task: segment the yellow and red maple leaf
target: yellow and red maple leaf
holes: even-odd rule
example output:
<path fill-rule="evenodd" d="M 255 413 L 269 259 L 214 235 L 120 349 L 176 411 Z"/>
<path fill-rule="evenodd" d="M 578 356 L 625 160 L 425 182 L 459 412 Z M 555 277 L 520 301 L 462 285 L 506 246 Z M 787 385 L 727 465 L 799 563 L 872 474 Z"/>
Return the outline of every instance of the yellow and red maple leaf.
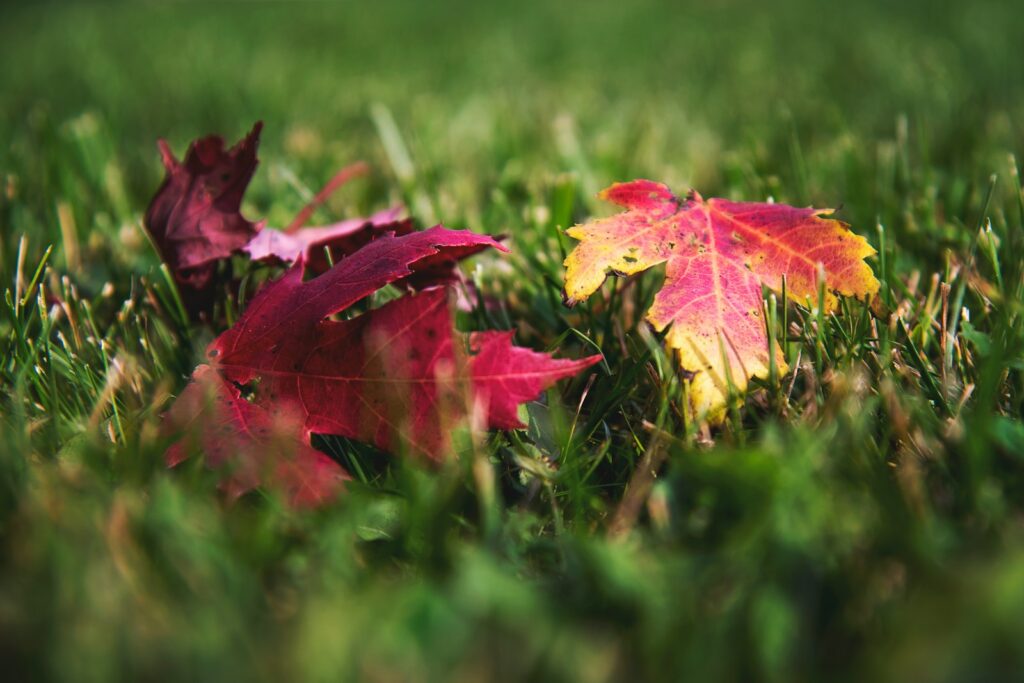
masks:
<path fill-rule="evenodd" d="M 880 286 L 865 258 L 876 253 L 864 238 L 851 232 L 847 224 L 830 217 L 831 209 L 798 208 L 780 204 L 704 199 L 694 191 L 679 198 L 666 185 L 645 179 L 611 185 L 598 196 L 627 208 L 622 213 L 573 227 L 567 233 L 580 242 L 566 259 L 566 299 L 571 304 L 586 298 L 599 288 L 609 273 L 630 275 L 666 262 L 666 279 L 646 317 L 659 332 L 667 329 L 666 345 L 677 353 L 682 368 L 688 373 L 690 407 L 695 417 L 717 423 L 725 415 L 731 388 L 742 393 L 751 377 L 768 377 L 771 352 L 781 373 L 787 370 L 779 345 L 770 348 L 763 310 L 762 285 L 780 292 L 784 276 L 789 297 L 797 301 L 818 300 L 819 271 L 825 274 L 825 311 L 834 310 L 840 295 L 867 298 L 876 294 Z"/>

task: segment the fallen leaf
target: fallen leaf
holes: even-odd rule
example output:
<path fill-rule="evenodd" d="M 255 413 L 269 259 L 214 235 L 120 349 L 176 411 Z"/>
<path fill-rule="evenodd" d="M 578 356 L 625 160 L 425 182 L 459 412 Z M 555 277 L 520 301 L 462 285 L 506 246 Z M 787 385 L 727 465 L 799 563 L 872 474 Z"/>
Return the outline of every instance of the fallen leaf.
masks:
<path fill-rule="evenodd" d="M 240 385 L 254 383 L 256 404 L 293 407 L 303 418 L 303 438 L 312 433 L 334 434 L 365 441 L 388 451 L 404 450 L 439 459 L 448 447 L 452 429 L 464 416 L 477 409 L 484 427 L 509 428 L 521 426 L 515 414 L 520 403 L 535 398 L 544 388 L 597 362 L 599 357 L 563 361 L 512 346 L 509 333 L 481 333 L 465 339 L 454 332 L 446 288 L 436 288 L 397 300 L 347 321 L 330 319 L 380 287 L 428 273 L 454 258 L 488 247 L 504 248 L 490 237 L 437 227 L 403 236 L 386 235 L 371 242 L 319 277 L 304 282 L 302 262 L 262 289 L 236 324 L 212 343 L 208 350 L 211 363 L 224 378 Z"/>
<path fill-rule="evenodd" d="M 349 320 L 332 319 L 379 288 L 431 272 L 454 257 L 501 245 L 489 237 L 438 227 L 404 236 L 384 235 L 363 247 L 321 276 L 305 281 L 303 260 L 260 291 L 237 323 L 208 346 L 209 364 L 197 368 L 193 380 L 168 412 L 168 425 L 193 436 L 212 467 L 234 466 L 223 485 L 233 496 L 262 484 L 283 487 L 294 504 L 315 504 L 334 495 L 344 474 L 331 460 L 309 447 L 312 433 L 335 434 L 369 442 L 385 450 L 400 451 L 437 459 L 450 449 L 452 431 L 461 428 L 519 428 L 518 407 L 561 378 L 573 375 L 600 360 L 598 356 L 576 360 L 561 360 L 512 345 L 510 332 L 490 332 L 462 335 L 453 331 L 448 288 L 437 287 L 398 299 Z M 283 434 L 295 444 L 290 458 L 278 462 L 267 434 Z M 175 444 L 168 452 L 169 464 L 177 464 L 189 453 L 187 441 Z M 238 387 L 246 387 L 251 400 L 244 399 Z"/>
<path fill-rule="evenodd" d="M 262 123 L 256 123 L 250 133 L 231 149 L 226 149 L 222 137 L 212 135 L 196 140 L 190 145 L 182 162 L 175 158 L 168 144 L 161 139 L 158 144 L 167 176 L 154 197 L 145 215 L 145 225 L 163 259 L 168 265 L 179 285 L 188 290 L 201 291 L 210 285 L 215 272 L 216 262 L 243 248 L 260 229 L 260 225 L 244 218 L 240 212 L 242 198 L 258 164 L 256 155 Z"/>
<path fill-rule="evenodd" d="M 739 393 L 746 389 L 750 377 L 768 377 L 771 352 L 781 373 L 787 371 L 780 347 L 770 349 L 763 312 L 762 285 L 780 292 L 784 276 L 790 300 L 817 302 L 819 267 L 825 272 L 825 311 L 834 310 L 838 295 L 866 298 L 878 293 L 879 283 L 863 259 L 876 252 L 865 239 L 851 232 L 846 224 L 829 217 L 830 209 L 798 208 L 779 204 L 736 202 L 720 199 L 705 200 L 693 190 L 685 198 L 674 195 L 666 185 L 648 180 L 637 180 L 608 187 L 599 196 L 626 208 L 625 212 L 571 228 L 567 233 L 580 242 L 566 259 L 565 299 L 571 304 L 583 300 L 599 288 L 609 273 L 629 275 L 667 261 L 666 279 L 646 317 L 659 332 L 669 327 L 665 344 L 676 352 L 689 381 L 690 406 L 694 416 L 718 423 L 725 415 L 731 385 Z"/>

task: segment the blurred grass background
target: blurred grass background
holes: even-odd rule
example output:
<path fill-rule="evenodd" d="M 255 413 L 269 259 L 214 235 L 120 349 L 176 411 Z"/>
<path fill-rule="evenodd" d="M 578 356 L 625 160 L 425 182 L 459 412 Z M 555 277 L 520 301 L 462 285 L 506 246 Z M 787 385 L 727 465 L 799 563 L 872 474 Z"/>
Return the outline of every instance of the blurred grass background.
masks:
<path fill-rule="evenodd" d="M 7 300 L 0 486 L 0 656 L 20 680 L 679 680 L 866 680 L 979 681 L 1021 678 L 1024 611 L 1024 429 L 1021 422 L 1021 198 L 1012 155 L 1024 152 L 1023 12 L 1016 2 L 609 2 L 381 2 L 35 3 L 0 7 L 0 261 Z M 224 505 L 208 472 L 165 472 L 157 416 L 199 359 L 210 332 L 177 320 L 139 219 L 162 174 L 153 142 L 165 136 L 180 154 L 193 137 L 216 131 L 236 140 L 257 118 L 267 122 L 260 166 L 245 212 L 282 226 L 341 165 L 366 158 L 379 173 L 333 197 L 319 219 L 353 215 L 402 200 L 419 220 L 510 235 L 511 258 L 481 262 L 475 277 L 506 304 L 474 325 L 515 326 L 520 342 L 577 355 L 587 350 L 572 328 L 602 343 L 610 365 L 585 392 L 585 378 L 531 406 L 531 430 L 491 442 L 498 495 L 489 497 L 466 465 L 427 471 L 327 441 L 326 449 L 369 472 L 344 501 L 318 513 L 292 513 L 267 496 Z M 656 273 L 571 315 L 559 306 L 563 227 L 604 210 L 593 196 L 605 184 L 645 176 L 710 195 L 832 206 L 883 253 L 873 264 L 907 325 L 871 331 L 859 306 L 833 323 L 836 341 L 819 342 L 802 316 L 789 355 L 818 358 L 799 378 L 786 411 L 761 399 L 707 446 L 672 425 L 672 367 L 635 323 L 658 285 Z M 656 446 L 669 456 L 631 536 L 611 541 L 604 531 L 639 461 Z M 954 354 L 937 333 L 943 282 L 971 309 Z M 27 283 L 52 244 L 38 282 L 69 304 L 60 320 Z M 680 437 L 655 440 L 645 420 Z M 978 227 L 988 224 L 1001 239 L 979 239 Z"/>

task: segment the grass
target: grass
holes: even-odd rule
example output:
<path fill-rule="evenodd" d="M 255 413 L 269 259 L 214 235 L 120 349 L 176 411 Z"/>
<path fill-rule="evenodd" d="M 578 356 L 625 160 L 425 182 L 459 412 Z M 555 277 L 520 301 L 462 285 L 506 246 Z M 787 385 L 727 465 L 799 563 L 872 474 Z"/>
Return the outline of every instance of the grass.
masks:
<path fill-rule="evenodd" d="M 0 27 L 0 272 L 5 294 L 0 332 L 3 436 L 0 453 L 0 654 L 21 679 L 556 680 L 1009 680 L 1021 672 L 1020 625 L 1024 616 L 1024 204 L 1018 172 L 1024 148 L 1024 84 L 1017 62 L 1021 15 L 1014 3 L 778 3 L 769 14 L 756 3 L 722 2 L 689 7 L 600 1 L 584 5 L 382 2 L 370 7 L 322 3 L 39 5 L 5 8 Z M 510 235 L 511 256 L 479 258 L 469 273 L 502 307 L 463 317 L 465 328 L 513 327 L 519 343 L 576 357 L 599 345 L 607 363 L 529 406 L 530 429 L 489 439 L 490 480 L 459 460 L 431 470 L 331 438 L 320 445 L 359 475 L 348 496 L 322 511 L 294 512 L 260 493 L 228 506 L 203 468 L 165 469 L 159 418 L 216 331 L 188 322 L 139 222 L 161 175 L 153 141 L 165 135 L 179 152 L 195 136 L 216 130 L 236 139 L 258 117 L 267 122 L 260 170 L 247 197 L 246 214 L 283 226 L 340 166 L 365 158 L 378 173 L 337 193 L 316 218 L 356 215 L 403 200 L 419 220 Z M 683 419 L 681 384 L 657 337 L 639 322 L 661 281 L 658 272 L 612 284 L 572 311 L 560 304 L 565 227 L 606 210 L 593 196 L 604 184 L 648 176 L 711 196 L 832 206 L 880 251 L 873 264 L 891 317 L 847 301 L 835 317 L 778 296 L 769 302 L 770 320 L 794 373 L 765 381 L 720 430 L 702 431 Z"/>

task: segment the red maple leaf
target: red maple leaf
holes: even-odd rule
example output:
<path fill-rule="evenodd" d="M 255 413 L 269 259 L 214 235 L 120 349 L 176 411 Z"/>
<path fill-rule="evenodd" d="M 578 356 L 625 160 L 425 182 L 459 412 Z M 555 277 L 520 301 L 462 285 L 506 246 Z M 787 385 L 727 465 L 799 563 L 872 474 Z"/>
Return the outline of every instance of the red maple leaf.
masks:
<path fill-rule="evenodd" d="M 436 288 L 406 296 L 346 321 L 333 319 L 379 288 L 434 272 L 439 265 L 488 247 L 505 249 L 490 237 L 438 227 L 402 236 L 384 235 L 359 249 L 324 274 L 304 282 L 302 261 L 260 291 L 236 324 L 208 346 L 211 367 L 228 383 L 252 387 L 254 405 L 270 410 L 296 413 L 302 424 L 296 437 L 307 443 L 312 433 L 334 434 L 365 441 L 386 450 L 408 452 L 437 459 L 449 451 L 451 431 L 472 416 L 476 428 L 513 428 L 522 426 L 517 417 L 518 405 L 535 397 L 557 380 L 575 374 L 598 361 L 599 355 L 577 360 L 562 360 L 511 345 L 511 332 L 486 332 L 465 336 L 454 332 L 446 288 Z"/>
<path fill-rule="evenodd" d="M 211 285 L 217 261 L 227 258 L 247 244 L 260 229 L 259 225 L 244 218 L 240 212 L 241 200 L 258 164 L 256 155 L 262 123 L 257 122 L 250 133 L 231 149 L 225 149 L 223 137 L 212 135 L 196 140 L 190 145 L 182 163 L 177 160 L 163 139 L 158 144 L 167 175 L 145 214 L 145 225 L 160 254 L 183 289 L 199 292 Z"/>

